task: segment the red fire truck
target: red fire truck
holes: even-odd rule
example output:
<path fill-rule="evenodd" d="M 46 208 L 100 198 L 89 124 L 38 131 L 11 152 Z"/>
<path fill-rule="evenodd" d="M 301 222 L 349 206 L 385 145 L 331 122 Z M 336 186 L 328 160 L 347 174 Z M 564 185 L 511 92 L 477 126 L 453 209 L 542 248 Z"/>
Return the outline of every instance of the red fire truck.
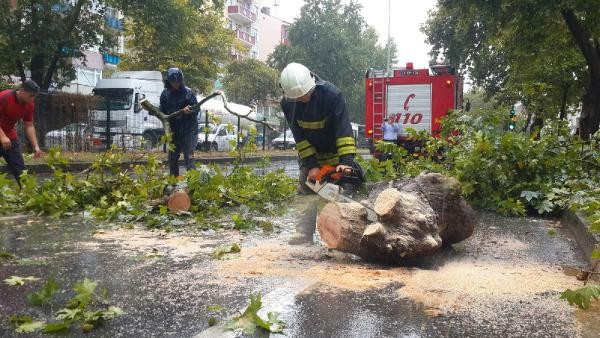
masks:
<path fill-rule="evenodd" d="M 407 137 L 406 129 L 425 130 L 434 136 L 439 136 L 441 125 L 441 119 L 451 110 L 460 108 L 462 104 L 462 79 L 456 75 L 454 69 L 446 65 L 437 64 L 431 65 L 429 69 L 413 69 L 413 63 L 407 63 L 405 68 L 394 69 L 391 77 L 385 71 L 369 69 L 366 74 L 366 99 L 365 136 L 371 144 L 382 139 L 382 124 L 386 116 L 393 122 L 399 122 L 402 127 L 399 138 Z"/>

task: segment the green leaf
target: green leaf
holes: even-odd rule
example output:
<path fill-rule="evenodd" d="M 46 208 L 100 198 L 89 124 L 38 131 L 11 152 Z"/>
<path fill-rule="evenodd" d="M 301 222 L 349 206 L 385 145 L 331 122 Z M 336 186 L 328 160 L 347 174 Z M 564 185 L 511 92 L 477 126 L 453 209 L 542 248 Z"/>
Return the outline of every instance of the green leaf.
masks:
<path fill-rule="evenodd" d="M 78 308 L 74 309 L 63 308 L 58 311 L 56 315 L 56 319 L 58 320 L 67 321 L 75 321 L 83 318 L 83 314 L 82 310 Z"/>
<path fill-rule="evenodd" d="M 27 294 L 26 298 L 28 302 L 32 305 L 39 306 L 49 301 L 55 293 L 59 290 L 60 286 L 53 277 L 50 277 L 38 292 L 32 293 Z"/>
<path fill-rule="evenodd" d="M 208 305 L 207 308 L 208 311 L 220 311 L 224 309 L 224 307 L 219 305 Z"/>
<path fill-rule="evenodd" d="M 33 276 L 24 277 L 14 276 L 14 275 L 4 280 L 5 283 L 11 286 L 17 286 L 24 285 L 26 281 L 35 281 L 40 279 Z"/>
<path fill-rule="evenodd" d="M 126 313 L 122 308 L 115 306 L 109 306 L 109 307 L 105 312 L 105 316 L 107 316 L 111 318 L 113 317 L 120 316 L 126 314 Z"/>
<path fill-rule="evenodd" d="M 54 322 L 52 323 L 48 323 L 44 325 L 43 330 L 44 333 L 52 333 L 65 331 L 69 329 L 70 328 L 70 324 L 66 322 Z"/>
<path fill-rule="evenodd" d="M 31 316 L 27 315 L 12 315 L 10 316 L 9 317 L 9 321 L 11 324 L 18 325 L 25 323 L 28 323 L 33 321 L 33 319 Z"/>
<path fill-rule="evenodd" d="M 17 326 L 18 327 L 14 330 L 18 333 L 31 333 L 41 329 L 44 327 L 45 323 L 41 321 L 32 321 L 30 322 L 24 323 Z"/>
<path fill-rule="evenodd" d="M 600 259 L 600 251 L 599 249 L 595 249 L 592 253 L 591 258 L 594 259 Z"/>
<path fill-rule="evenodd" d="M 10 260 L 15 259 L 16 257 L 15 255 L 9 252 L 2 251 L 1 253 L 0 251 L 0 258 Z"/>
<path fill-rule="evenodd" d="M 587 309 L 590 306 L 592 299 L 596 299 L 600 298 L 600 285 L 587 285 L 587 286 L 574 290 L 569 289 L 560 294 L 562 295 L 559 298 L 567 300 L 570 305 L 574 304 L 583 309 Z"/>
<path fill-rule="evenodd" d="M 89 279 L 85 278 L 82 282 L 75 283 L 73 288 L 76 292 L 76 296 L 69 301 L 69 307 L 80 307 L 82 308 L 86 306 L 91 303 L 93 298 L 94 292 L 98 285 L 98 283 Z"/>
<path fill-rule="evenodd" d="M 244 334 L 251 335 L 255 332 L 257 326 L 271 332 L 282 332 L 284 325 L 281 321 L 277 319 L 277 314 L 270 312 L 266 321 L 261 318 L 258 314 L 258 312 L 262 307 L 261 294 L 250 295 L 250 303 L 243 313 L 239 316 L 232 318 L 226 325 L 226 329 L 233 330 L 241 329 Z"/>
<path fill-rule="evenodd" d="M 208 323 L 209 327 L 211 327 L 217 324 L 217 320 L 216 318 L 211 316 L 211 317 L 208 318 Z"/>
<path fill-rule="evenodd" d="M 237 253 L 241 251 L 241 248 L 239 244 L 235 243 L 230 243 L 232 244 L 226 244 L 221 246 L 214 251 L 213 254 L 214 257 L 219 259 L 223 257 L 225 254 L 232 253 Z"/>
<path fill-rule="evenodd" d="M 521 197 L 525 198 L 527 202 L 529 202 L 533 199 L 537 198 L 539 196 L 539 192 L 535 191 L 522 191 L 520 197 Z"/>
<path fill-rule="evenodd" d="M 548 231 L 548 235 L 552 237 L 556 236 L 557 235 L 557 231 L 554 229 L 549 229 Z"/>

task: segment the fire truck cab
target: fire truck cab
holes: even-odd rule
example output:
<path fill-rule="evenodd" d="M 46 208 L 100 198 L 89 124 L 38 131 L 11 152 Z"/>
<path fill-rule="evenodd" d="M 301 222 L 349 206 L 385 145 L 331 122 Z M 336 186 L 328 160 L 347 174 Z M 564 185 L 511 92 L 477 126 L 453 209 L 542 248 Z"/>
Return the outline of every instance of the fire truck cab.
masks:
<path fill-rule="evenodd" d="M 400 140 L 407 136 L 406 129 L 425 130 L 435 137 L 439 136 L 441 129 L 441 119 L 454 109 L 459 109 L 462 105 L 462 79 L 456 75 L 453 68 L 442 64 L 430 65 L 430 69 L 413 69 L 413 63 L 407 63 L 406 67 L 392 70 L 390 75 L 384 70 L 369 69 L 366 73 L 365 84 L 366 88 L 365 127 L 365 136 L 371 145 L 382 139 L 382 125 L 386 116 L 392 122 L 400 123 L 401 129 L 398 136 Z"/>

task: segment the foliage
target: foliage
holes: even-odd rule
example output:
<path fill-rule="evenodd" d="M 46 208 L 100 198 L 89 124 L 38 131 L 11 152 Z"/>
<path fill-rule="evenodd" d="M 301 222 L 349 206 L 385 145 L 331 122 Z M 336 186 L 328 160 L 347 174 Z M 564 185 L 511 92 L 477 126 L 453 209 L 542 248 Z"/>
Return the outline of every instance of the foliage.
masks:
<path fill-rule="evenodd" d="M 387 62 L 387 47 L 378 45 L 378 37 L 375 29 L 367 25 L 361 13 L 362 7 L 357 2 L 343 3 L 339 0 L 306 0 L 300 12 L 300 16 L 289 28 L 289 39 L 290 45 L 280 44 L 269 57 L 269 64 L 280 71 L 290 62 L 298 62 L 304 64 L 312 71 L 341 89 L 347 102 L 347 107 L 352 120 L 357 122 L 364 120 L 364 75 L 367 68 L 385 69 Z M 393 64 L 396 59 L 396 45 L 392 42 L 390 46 Z"/>
<path fill-rule="evenodd" d="M 46 0 L 42 1 L 17 1 L 16 9 L 10 9 L 11 1 L 0 1 L 0 10 L 3 14 L 0 23 L 0 55 L 0 71 L 5 72 L 1 75 L 18 75 L 24 82 L 27 71 L 31 71 L 31 76 L 45 91 L 52 86 L 60 87 L 75 78 L 75 72 L 73 58 L 85 61 L 84 51 L 93 46 L 98 46 L 105 51 L 115 43 L 115 31 L 104 24 L 104 15 L 109 2 L 105 1 L 96 2 L 87 0 L 68 1 L 62 0 Z"/>
<path fill-rule="evenodd" d="M 127 49 L 132 52 L 125 55 L 119 68 L 126 70 L 143 70 L 154 69 L 165 70 L 170 67 L 178 67 L 182 69 L 185 76 L 186 84 L 195 90 L 201 92 L 209 91 L 220 70 L 219 64 L 228 61 L 229 51 L 233 46 L 235 39 L 233 32 L 225 27 L 222 13 L 223 7 L 222 1 L 181 1 L 177 0 L 159 1 L 122 1 L 125 12 L 129 19 L 126 24 Z"/>
<path fill-rule="evenodd" d="M 569 289 L 561 293 L 561 299 L 564 299 L 568 301 L 570 305 L 574 304 L 583 309 L 588 309 L 592 300 L 600 298 L 600 285 L 593 284 L 574 290 Z"/>
<path fill-rule="evenodd" d="M 225 75 L 223 79 L 224 90 L 232 101 L 242 104 L 249 105 L 255 104 L 263 102 L 268 98 L 276 98 L 280 95 L 279 83 L 278 85 L 279 76 L 278 72 L 261 61 L 253 59 L 246 59 L 239 61 L 234 61 L 225 67 Z"/>
<path fill-rule="evenodd" d="M 33 276 L 24 277 L 14 276 L 14 275 L 10 277 L 3 280 L 8 285 L 13 286 L 17 286 L 24 285 L 26 281 L 35 281 L 39 279 Z"/>
<path fill-rule="evenodd" d="M 241 329 L 245 335 L 253 335 L 257 327 L 261 328 L 274 333 L 279 333 L 283 331 L 284 323 L 277 319 L 278 315 L 270 311 L 267 315 L 267 320 L 262 319 L 258 314 L 258 312 L 262 307 L 261 294 L 250 295 L 250 303 L 243 313 L 240 315 L 235 317 L 226 324 L 227 329 L 232 330 Z"/>
<path fill-rule="evenodd" d="M 582 97 L 587 86 L 586 95 L 590 95 L 593 88 L 598 87 L 597 76 L 600 71 L 600 55 L 597 38 L 600 33 L 600 23 L 597 19 L 597 1 L 549 1 L 533 0 L 483 1 L 446 1 L 440 0 L 423 28 L 427 36 L 427 42 L 433 46 L 431 55 L 434 59 L 443 56 L 448 63 L 469 74 L 475 85 L 484 88 L 488 96 L 497 95 L 505 102 L 522 100 L 528 109 L 546 117 L 567 116 L 568 107 L 583 101 L 585 113 L 587 105 L 596 106 L 596 118 L 599 113 L 597 103 Z M 590 129 L 592 134 L 599 127 L 595 126 Z M 581 127 L 587 130 L 582 120 Z M 588 125 L 594 122 L 586 121 Z"/>
<path fill-rule="evenodd" d="M 599 203 L 595 200 L 600 184 L 596 179 L 600 170 L 599 137 L 583 143 L 577 136 L 571 135 L 565 123 L 557 121 L 546 126 L 541 132 L 532 134 L 505 131 L 509 116 L 506 109 L 501 108 L 495 111 L 483 110 L 450 114 L 443 122 L 443 137 L 433 138 L 419 133 L 411 132 L 412 138 L 420 140 L 422 146 L 419 152 L 410 155 L 403 149 L 381 143 L 376 146 L 380 151 L 391 154 L 391 159 L 387 161 L 372 160 L 366 164 L 367 177 L 382 179 L 406 176 L 414 176 L 423 171 L 434 171 L 456 177 L 462 184 L 463 192 L 476 206 L 511 215 L 523 215 L 528 212 L 548 214 L 565 209 L 572 205 L 588 211 Z"/>
<path fill-rule="evenodd" d="M 32 293 L 27 294 L 26 299 L 31 305 L 40 306 L 45 303 L 49 302 L 55 293 L 60 289 L 59 285 L 53 277 L 50 277 L 39 291 Z"/>
<path fill-rule="evenodd" d="M 214 257 L 219 259 L 230 253 L 238 253 L 242 250 L 241 249 L 240 245 L 237 243 L 233 243 L 229 244 L 226 244 L 219 247 L 212 253 Z"/>
<path fill-rule="evenodd" d="M 55 322 L 34 321 L 31 316 L 20 316 L 14 315 L 10 316 L 10 321 L 15 327 L 15 331 L 19 333 L 24 332 L 34 332 L 38 330 L 42 330 L 46 333 L 51 333 L 69 330 L 73 325 L 80 324 L 83 332 L 88 332 L 101 325 L 106 321 L 126 313 L 121 308 L 114 306 L 109 306 L 105 309 L 91 309 L 90 307 L 94 305 L 101 305 L 102 302 L 95 292 L 98 283 L 87 278 L 82 281 L 74 284 L 75 297 L 68 301 L 65 307 L 57 311 L 55 315 Z M 27 294 L 27 300 L 33 305 L 41 305 L 51 300 L 53 294 L 59 291 L 59 285 L 51 276 L 39 292 Z"/>
<path fill-rule="evenodd" d="M 34 176 L 26 173 L 20 177 L 24 188 L 19 192 L 11 181 L 0 176 L 0 191 L 6 191 L 9 198 L 2 200 L 7 210 L 16 211 L 30 210 L 38 214 L 60 217 L 86 210 L 95 218 L 101 220 L 127 222 L 145 222 L 149 227 L 166 226 L 170 224 L 185 224 L 184 219 L 203 221 L 210 217 L 217 218 L 233 208 L 239 208 L 245 219 L 252 219 L 252 213 L 269 215 L 278 212 L 278 207 L 295 194 L 295 180 L 287 176 L 282 169 L 271 171 L 262 176 L 255 174 L 255 168 L 242 164 L 242 156 L 246 156 L 254 142 L 248 142 L 235 153 L 240 154 L 231 173 L 224 173 L 218 165 L 201 166 L 194 170 L 187 171 L 181 180 L 171 177 L 164 171 L 163 164 L 154 155 L 149 155 L 145 164 L 136 165 L 125 171 L 121 169 L 123 154 L 121 150 L 115 148 L 100 155 L 92 164 L 83 177 L 66 172 L 61 169 L 68 163 L 57 149 L 51 149 L 46 158 L 49 166 L 54 170 L 52 179 L 38 181 Z M 176 215 L 168 214 L 167 208 L 153 207 L 151 202 L 163 196 L 166 186 L 179 184 L 188 189 L 192 202 L 190 213 Z M 260 164 L 264 170 L 268 162 L 264 161 Z M 255 225 L 269 226 L 256 221 Z"/>

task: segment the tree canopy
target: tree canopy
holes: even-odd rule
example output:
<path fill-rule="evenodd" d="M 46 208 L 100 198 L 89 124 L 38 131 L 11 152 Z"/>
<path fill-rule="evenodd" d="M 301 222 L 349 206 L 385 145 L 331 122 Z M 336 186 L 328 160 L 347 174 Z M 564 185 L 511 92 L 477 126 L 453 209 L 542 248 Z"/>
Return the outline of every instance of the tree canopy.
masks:
<path fill-rule="evenodd" d="M 275 98 L 280 95 L 280 91 L 278 83 L 279 73 L 273 68 L 258 60 L 252 59 L 246 59 L 239 61 L 235 61 L 229 64 L 225 69 L 225 75 L 223 81 L 225 91 L 230 99 L 236 102 L 247 105 L 263 102 L 268 98 Z"/>
<path fill-rule="evenodd" d="M 290 27 L 288 37 L 290 45 L 279 45 L 269 57 L 269 64 L 280 71 L 290 62 L 297 62 L 302 63 L 325 80 L 330 81 L 341 89 L 346 99 L 348 109 L 352 120 L 359 122 L 364 120 L 364 76 L 367 69 L 372 68 L 385 69 L 387 62 L 387 48 L 378 44 L 378 36 L 374 28 L 368 26 L 361 14 L 361 5 L 353 1 L 346 4 L 339 0 L 305 0 L 300 16 Z M 392 57 L 392 64 L 396 62 L 396 46 L 393 40 L 390 46 Z"/>
<path fill-rule="evenodd" d="M 200 92 L 205 92 L 210 89 L 220 69 L 220 65 L 228 59 L 230 49 L 234 45 L 235 37 L 233 33 L 224 27 L 222 1 L 206 1 L 153 0 L 143 1 L 124 2 L 123 8 L 129 19 L 126 25 L 127 48 L 128 52 L 118 68 L 129 70 L 164 70 L 170 67 L 178 67 L 183 70 L 187 85 Z"/>
<path fill-rule="evenodd" d="M 235 39 L 232 33 L 225 28 L 222 15 L 223 0 L 147 0 L 95 0 L 79 0 L 75 1 L 59 0 L 18 0 L 16 8 L 11 8 L 11 1 L 0 1 L 0 10 L 3 14 L 0 18 L 0 76 L 16 75 L 24 81 L 30 71 L 31 77 L 45 90 L 54 87 L 60 88 L 75 78 L 75 70 L 72 59 L 81 59 L 85 65 L 84 51 L 97 46 L 101 53 L 109 52 L 120 32 L 105 24 L 105 14 L 108 7 L 121 10 L 127 19 L 125 32 L 128 50 L 118 68 L 132 70 L 163 70 L 172 66 L 178 66 L 184 70 L 189 85 L 200 91 L 206 90 L 211 84 L 219 69 L 219 63 L 225 60 Z"/>
<path fill-rule="evenodd" d="M 10 1 L 0 1 L 0 10 L 3 14 L 0 19 L 0 70 L 4 76 L 17 75 L 24 81 L 27 76 L 27 71 L 31 71 L 31 78 L 39 84 L 44 91 L 53 86 L 60 87 L 72 80 L 75 76 L 72 58 L 84 58 L 83 51 L 93 46 L 100 46 L 101 50 L 113 42 L 114 33 L 104 26 L 104 12 L 107 4 L 96 4 L 92 1 L 78 0 L 73 4 L 69 1 L 55 1 L 45 0 L 39 1 L 19 0 L 15 9 L 10 7 Z"/>
<path fill-rule="evenodd" d="M 597 131 L 600 120 L 600 99 L 595 99 L 600 93 L 600 45 L 597 38 L 600 33 L 600 1 L 563 0 L 559 1 L 525 0 L 478 1 L 474 0 L 455 1 L 439 0 L 435 11 L 431 12 L 428 20 L 422 28 L 433 48 L 431 54 L 433 58 L 443 57 L 446 61 L 469 75 L 475 85 L 483 88 L 488 96 L 496 96 L 507 102 L 522 100 L 528 108 L 539 113 L 543 111 L 546 117 L 566 116 L 567 108 L 582 101 L 582 137 Z"/>

